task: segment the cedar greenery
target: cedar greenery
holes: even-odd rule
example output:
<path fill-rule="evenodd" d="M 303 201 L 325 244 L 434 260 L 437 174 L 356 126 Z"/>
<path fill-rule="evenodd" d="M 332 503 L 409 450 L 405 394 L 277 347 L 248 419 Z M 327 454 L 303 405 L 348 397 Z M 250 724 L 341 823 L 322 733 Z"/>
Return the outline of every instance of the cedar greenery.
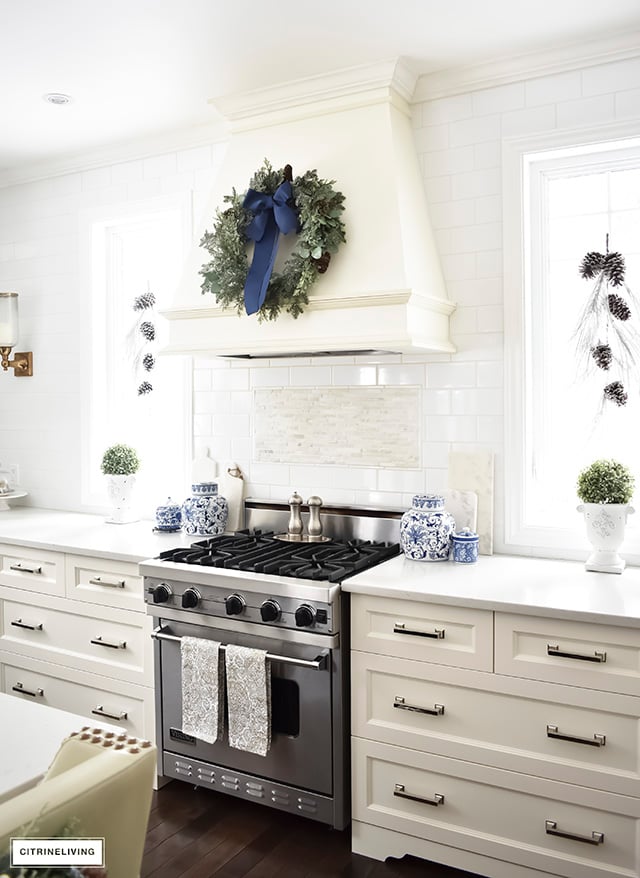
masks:
<path fill-rule="evenodd" d="M 577 482 L 577 493 L 580 500 L 584 503 L 609 504 L 626 504 L 630 501 L 633 494 L 635 480 L 628 468 L 621 463 L 612 459 L 600 459 L 593 463 L 579 474 Z"/>
<path fill-rule="evenodd" d="M 108 448 L 104 453 L 101 465 L 102 473 L 108 475 L 132 475 L 138 471 L 140 464 L 139 458 L 136 451 L 132 447 L 122 444 L 117 444 Z"/>
<path fill-rule="evenodd" d="M 299 219 L 299 230 L 295 249 L 285 263 L 281 272 L 272 273 L 265 301 L 258 314 L 258 321 L 275 320 L 283 310 L 297 319 L 309 302 L 308 293 L 320 274 L 326 271 L 330 257 L 346 239 L 342 218 L 344 196 L 333 188 L 334 181 L 320 180 L 316 170 L 310 170 L 292 180 L 293 196 Z M 203 279 L 201 287 L 203 293 L 212 292 L 221 306 L 233 308 L 241 315 L 244 310 L 244 288 L 249 266 L 247 256 L 248 242 L 246 231 L 253 214 L 242 206 L 244 196 L 234 191 L 223 198 L 227 207 L 217 211 L 212 232 L 206 231 L 200 243 L 211 256 L 210 261 L 204 264 L 199 272 Z M 285 169 L 275 170 L 265 158 L 264 164 L 250 180 L 250 188 L 273 195 L 284 179 Z"/>

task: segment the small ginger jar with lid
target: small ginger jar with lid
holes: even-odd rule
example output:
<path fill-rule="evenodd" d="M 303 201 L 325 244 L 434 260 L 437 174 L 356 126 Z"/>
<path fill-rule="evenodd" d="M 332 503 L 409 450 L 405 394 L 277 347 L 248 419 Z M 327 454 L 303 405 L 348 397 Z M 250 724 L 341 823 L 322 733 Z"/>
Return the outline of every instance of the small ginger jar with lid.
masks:
<path fill-rule="evenodd" d="M 400 527 L 400 543 L 405 556 L 411 560 L 430 561 L 445 561 L 449 559 L 452 535 L 455 529 L 454 517 L 446 510 L 444 496 L 432 494 L 420 494 L 413 497 L 412 506 L 402 517 Z"/>

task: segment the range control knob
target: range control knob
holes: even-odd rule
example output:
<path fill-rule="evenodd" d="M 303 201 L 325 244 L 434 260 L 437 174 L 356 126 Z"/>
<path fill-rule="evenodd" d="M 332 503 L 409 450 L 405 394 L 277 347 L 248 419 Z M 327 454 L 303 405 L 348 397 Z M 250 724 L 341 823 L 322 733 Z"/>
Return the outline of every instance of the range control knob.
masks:
<path fill-rule="evenodd" d="M 268 599 L 262 603 L 260 610 L 261 618 L 263 622 L 275 622 L 281 617 L 281 609 L 278 603 L 273 599 Z"/>
<path fill-rule="evenodd" d="M 161 583 L 154 587 L 152 591 L 153 600 L 154 604 L 167 603 L 172 594 L 172 591 L 169 585 L 165 583 Z"/>
<path fill-rule="evenodd" d="M 198 606 L 201 596 L 199 592 L 194 588 L 189 588 L 182 594 L 181 601 L 181 606 L 186 609 L 192 609 Z"/>
<path fill-rule="evenodd" d="M 316 612 L 314 608 L 307 604 L 302 604 L 295 610 L 295 621 L 297 627 L 307 627 L 314 624 L 316 617 Z"/>
<path fill-rule="evenodd" d="M 232 594 L 225 598 L 225 604 L 226 614 L 231 616 L 242 614 L 246 606 L 244 598 L 240 595 L 236 594 Z"/>

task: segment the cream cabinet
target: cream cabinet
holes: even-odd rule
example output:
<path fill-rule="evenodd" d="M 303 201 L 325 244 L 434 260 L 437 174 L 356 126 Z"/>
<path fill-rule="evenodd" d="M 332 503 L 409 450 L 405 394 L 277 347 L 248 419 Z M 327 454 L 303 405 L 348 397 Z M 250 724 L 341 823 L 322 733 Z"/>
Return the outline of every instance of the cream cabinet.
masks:
<path fill-rule="evenodd" d="M 639 878 L 640 862 L 640 631 L 634 628 L 441 605 L 360 594 L 352 594 L 352 691 L 353 851 L 379 859 L 413 854 L 493 878 L 558 877 L 567 878 Z"/>
<path fill-rule="evenodd" d="M 36 701 L 120 726 L 133 735 L 150 739 L 154 737 L 153 655 L 150 618 L 145 613 L 142 580 L 134 563 L 0 544 L 0 685 L 3 691 L 16 697 Z"/>

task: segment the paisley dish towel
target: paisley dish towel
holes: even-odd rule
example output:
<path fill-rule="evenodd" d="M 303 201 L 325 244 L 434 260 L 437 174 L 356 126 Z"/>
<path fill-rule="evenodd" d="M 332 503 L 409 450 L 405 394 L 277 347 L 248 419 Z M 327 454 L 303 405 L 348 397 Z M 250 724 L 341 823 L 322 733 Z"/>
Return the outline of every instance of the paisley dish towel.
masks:
<path fill-rule="evenodd" d="M 225 651 L 228 716 L 228 743 L 233 748 L 263 756 L 269 752 L 271 741 L 271 682 L 270 667 L 266 651 L 234 645 L 226 645 Z"/>
<path fill-rule="evenodd" d="M 181 643 L 182 693 L 182 731 L 208 743 L 214 743 L 222 738 L 224 733 L 224 690 L 225 680 L 221 660 L 220 643 L 200 638 L 182 637 Z"/>

